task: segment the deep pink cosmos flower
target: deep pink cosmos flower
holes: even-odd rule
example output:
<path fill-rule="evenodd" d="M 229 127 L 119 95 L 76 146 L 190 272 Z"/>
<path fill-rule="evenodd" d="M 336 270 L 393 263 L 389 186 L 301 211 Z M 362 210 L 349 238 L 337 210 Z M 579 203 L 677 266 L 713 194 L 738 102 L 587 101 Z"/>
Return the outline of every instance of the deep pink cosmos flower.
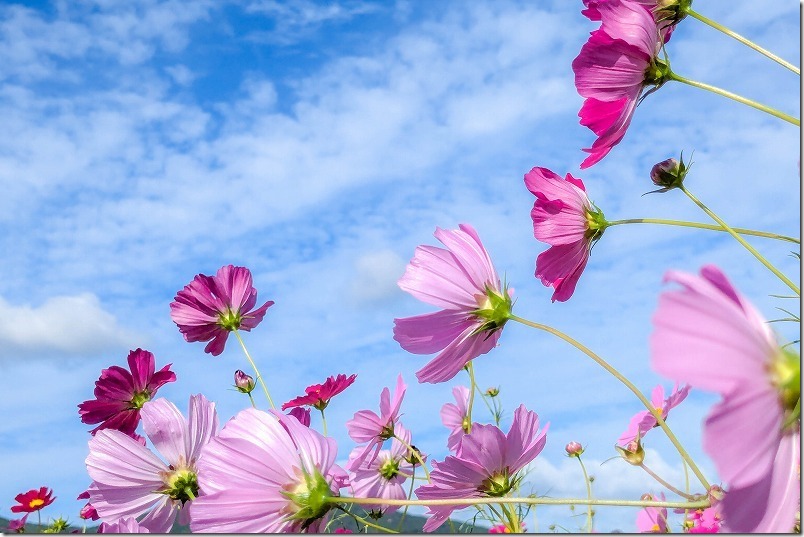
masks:
<path fill-rule="evenodd" d="M 304 406 L 311 406 L 319 410 L 325 409 L 332 397 L 341 393 L 355 381 L 357 375 L 353 374 L 348 377 L 344 374 L 338 374 L 337 377 L 329 376 L 323 384 L 315 384 L 310 386 L 305 389 L 305 394 L 283 404 L 282 410 L 295 407 Z"/>
<path fill-rule="evenodd" d="M 566 301 L 572 296 L 581 275 L 586 266 L 593 245 L 602 235 L 608 224 L 602 212 L 588 199 L 583 182 L 569 174 L 564 179 L 547 168 L 535 167 L 525 175 L 525 186 L 537 197 L 531 212 L 535 238 L 552 246 L 537 257 L 535 275 L 544 285 L 554 287 L 552 301 Z"/>
<path fill-rule="evenodd" d="M 353 418 L 346 423 L 348 434 L 357 443 L 367 443 L 359 454 L 354 457 L 358 465 L 368 456 L 372 448 L 375 448 L 375 457 L 384 441 L 393 437 L 395 428 L 399 419 L 402 400 L 406 391 L 406 386 L 399 374 L 396 389 L 392 398 L 388 386 L 382 390 L 380 400 L 380 416 L 369 410 L 361 410 L 355 413 Z"/>
<path fill-rule="evenodd" d="M 416 374 L 419 381 L 435 383 L 450 380 L 471 360 L 488 352 L 496 346 L 502 328 L 509 316 L 512 302 L 508 291 L 502 287 L 492 263 L 475 230 L 470 225 L 462 224 L 458 230 L 435 229 L 435 237 L 445 245 L 446 249 L 423 245 L 417 247 L 413 258 L 398 282 L 399 287 L 426 303 L 443 308 L 441 311 L 407 318 L 395 319 L 394 338 L 405 350 L 417 354 L 440 353 Z"/>
<path fill-rule="evenodd" d="M 730 486 L 721 504 L 725 530 L 736 532 L 787 532 L 791 530 L 799 503 L 800 423 L 800 357 L 788 346 L 780 347 L 768 324 L 751 304 L 739 294 L 720 270 L 710 265 L 702 268 L 700 276 L 668 270 L 664 280 L 680 284 L 682 288 L 662 293 L 653 319 L 654 331 L 651 337 L 651 362 L 654 369 L 668 378 L 721 394 L 723 400 L 713 408 L 706 419 L 703 434 L 704 448 L 714 461 L 720 477 Z"/>
<path fill-rule="evenodd" d="M 292 416 L 296 418 L 302 425 L 309 427 L 311 423 L 311 412 L 309 408 L 301 407 L 293 407 L 287 414 Z"/>
<path fill-rule="evenodd" d="M 86 401 L 78 405 L 81 422 L 88 424 L 101 424 L 89 432 L 94 435 L 101 429 L 115 429 L 135 438 L 140 438 L 135 433 L 139 421 L 141 407 L 154 396 L 159 388 L 165 384 L 176 380 L 176 374 L 170 370 L 171 363 L 155 373 L 155 362 L 153 353 L 138 348 L 128 354 L 128 363 L 130 371 L 116 365 L 102 371 L 100 378 L 95 382 L 94 399 Z"/>
<path fill-rule="evenodd" d="M 79 513 L 79 517 L 84 520 L 97 520 L 100 518 L 97 512 L 91 504 L 92 503 L 86 503 L 81 509 Z M 87 490 L 78 495 L 77 499 L 84 499 L 88 500 L 90 497 L 89 490 Z"/>
<path fill-rule="evenodd" d="M 27 512 L 24 516 L 19 519 L 15 519 L 9 520 L 7 529 L 16 533 L 25 533 L 25 527 L 27 523 L 27 517 L 30 515 Z"/>
<path fill-rule="evenodd" d="M 198 275 L 178 293 L 170 306 L 172 319 L 188 342 L 209 341 L 204 350 L 214 356 L 220 355 L 223 351 L 230 331 L 237 330 L 249 331 L 259 325 L 268 309 L 274 302 L 268 301 L 256 310 L 257 291 L 252 285 L 252 274 L 247 268 L 228 265 L 220 268 L 215 276 Z"/>
<path fill-rule="evenodd" d="M 190 396 L 188 418 L 184 418 L 175 405 L 163 398 L 146 403 L 142 410 L 143 425 L 146 434 L 158 452 L 165 458 L 164 462 L 147 448 L 116 430 L 100 430 L 89 442 L 89 454 L 86 460 L 87 470 L 93 482 L 89 489 L 90 502 L 104 522 L 114 522 L 123 517 L 146 515 L 138 523 L 156 533 L 169 533 L 178 514 L 180 523 L 188 524 L 187 504 L 195 499 L 199 492 L 196 464 L 202 448 L 217 432 L 218 422 L 215 406 L 202 395 Z"/>
<path fill-rule="evenodd" d="M 15 500 L 20 505 L 15 505 L 11 507 L 11 512 L 16 513 L 29 513 L 38 511 L 51 504 L 56 498 L 52 496 L 52 490 L 46 487 L 40 487 L 40 489 L 32 489 L 24 493 L 21 493 L 15 496 Z"/>
<path fill-rule="evenodd" d="M 684 386 L 680 389 L 676 383 L 671 393 L 666 399 L 664 396 L 664 390 L 663 386 L 659 385 L 654 388 L 651 398 L 651 403 L 655 409 L 659 412 L 663 419 L 666 420 L 670 410 L 675 407 L 685 400 L 690 390 L 690 386 Z M 628 428 L 621 436 L 618 441 L 618 445 L 625 446 L 637 438 L 643 439 L 647 432 L 658 425 L 655 417 L 649 411 L 645 410 L 634 415 L 631 420 Z"/>
<path fill-rule="evenodd" d="M 134 517 L 123 517 L 114 522 L 108 523 L 102 522 L 98 528 L 98 533 L 125 533 L 129 534 L 140 533 L 152 533 L 147 527 L 140 525 Z"/>
<path fill-rule="evenodd" d="M 265 533 L 310 531 L 317 532 L 323 528 L 332 504 L 325 501 L 326 497 L 337 496 L 346 478 L 345 472 L 335 464 L 337 445 L 333 438 L 327 438 L 300 423 L 292 416 L 247 409 L 239 413 L 225 425 L 221 432 L 204 450 L 198 464 L 199 487 L 204 493 L 190 504 L 192 532 L 237 533 Z"/>
<path fill-rule="evenodd" d="M 690 512 L 688 517 L 685 522 L 686 533 L 719 533 L 723 522 L 719 504 L 711 507 Z"/>
<path fill-rule="evenodd" d="M 499 525 L 494 525 L 489 528 L 488 533 L 491 534 L 508 534 L 512 533 L 511 529 L 507 525 L 503 524 L 497 524 Z M 524 533 L 527 529 L 525 522 L 519 521 L 519 530 Z"/>
<path fill-rule="evenodd" d="M 651 86 L 658 88 L 666 81 L 669 71 L 666 63 L 657 57 L 664 43 L 664 38 L 649 10 L 632 0 L 609 0 L 595 3 L 595 13 L 601 18 L 601 28 L 593 32 L 572 65 L 575 76 L 576 88 L 585 101 L 579 113 L 581 124 L 591 129 L 598 137 L 591 147 L 583 150 L 591 154 L 581 164 L 582 169 L 588 168 L 602 159 L 624 136 L 645 88 Z"/>
<path fill-rule="evenodd" d="M 447 443 L 447 447 L 451 452 L 455 452 L 459 444 L 462 437 L 470 430 L 471 426 L 468 416 L 468 406 L 470 394 L 469 388 L 462 386 L 455 386 L 452 391 L 456 403 L 446 403 L 442 408 L 440 412 L 442 423 L 451 430 Z"/>
<path fill-rule="evenodd" d="M 515 411 L 512 426 L 507 435 L 494 425 L 473 424 L 471 432 L 462 438 L 457 455 L 447 456 L 443 462 L 433 462 L 433 470 L 430 474 L 431 482 L 416 489 L 418 499 L 456 499 L 490 497 L 501 497 L 507 495 L 523 477 L 520 472 L 528 464 L 542 451 L 546 441 L 546 434 L 549 424 L 539 431 L 539 419 L 537 414 L 520 405 Z M 429 533 L 441 526 L 455 509 L 462 509 L 461 505 L 439 506 L 429 506 L 429 518 L 423 528 Z"/>
<path fill-rule="evenodd" d="M 636 520 L 637 531 L 641 533 L 668 533 L 668 527 L 667 520 L 668 512 L 666 507 L 645 507 L 638 512 Z M 649 494 L 643 495 L 642 499 L 652 501 L 665 501 L 665 497 L 662 492 L 657 496 L 653 496 Z"/>

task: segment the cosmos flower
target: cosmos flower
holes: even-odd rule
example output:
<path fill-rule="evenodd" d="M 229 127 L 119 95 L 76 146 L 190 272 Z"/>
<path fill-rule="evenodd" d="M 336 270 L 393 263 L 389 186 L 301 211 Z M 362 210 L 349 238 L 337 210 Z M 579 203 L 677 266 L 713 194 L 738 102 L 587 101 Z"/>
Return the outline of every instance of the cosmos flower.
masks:
<path fill-rule="evenodd" d="M 675 381 L 688 383 L 693 387 L 718 393 L 723 397 L 705 419 L 703 435 L 704 448 L 714 461 L 719 475 L 730 486 L 721 504 L 725 530 L 742 533 L 763 532 L 790 532 L 799 503 L 800 423 L 800 357 L 788 346 L 780 346 L 768 324 L 759 313 L 733 286 L 718 268 L 710 265 L 702 268 L 699 276 L 677 271 L 667 271 L 664 280 L 679 284 L 682 288 L 664 292 L 660 297 L 658 308 L 653 318 L 654 330 L 650 341 L 652 366 L 659 373 Z"/>
<path fill-rule="evenodd" d="M 667 508 L 663 507 L 652 507 L 648 506 L 640 510 L 637 515 L 636 521 L 637 531 L 641 533 L 668 533 L 667 519 L 668 513 Z M 658 497 L 653 496 L 649 494 L 643 495 L 642 499 L 650 501 L 665 501 L 664 493 L 660 493 Z"/>
<path fill-rule="evenodd" d="M 355 381 L 357 375 L 353 374 L 348 377 L 344 374 L 338 374 L 337 377 L 329 376 L 323 384 L 316 384 L 309 386 L 305 389 L 305 395 L 297 397 L 287 402 L 282 405 L 282 410 L 295 407 L 304 406 L 311 406 L 319 410 L 325 409 L 332 397 L 341 393 Z"/>
<path fill-rule="evenodd" d="M 535 238 L 552 246 L 537 257 L 535 275 L 544 285 L 554 287 L 552 301 L 566 301 L 571 297 L 586 265 L 593 245 L 602 235 L 608 224 L 600 210 L 588 199 L 583 182 L 569 174 L 564 179 L 547 168 L 535 167 L 525 175 L 525 186 L 537 197 L 531 212 Z"/>
<path fill-rule="evenodd" d="M 301 407 L 293 407 L 287 414 L 292 416 L 296 418 L 302 425 L 309 427 L 311 422 L 311 412 L 309 408 Z"/>
<path fill-rule="evenodd" d="M 430 483 L 415 489 L 418 499 L 464 499 L 505 496 L 516 486 L 523 476 L 521 472 L 544 448 L 548 423 L 540 432 L 538 415 L 521 405 L 515 411 L 512 425 L 507 435 L 494 425 L 473 424 L 471 432 L 462 438 L 457 455 L 447 456 L 443 462 L 433 462 Z M 455 509 L 462 509 L 460 505 L 439 506 L 429 506 L 429 517 L 424 526 L 424 531 L 431 532 L 441 526 Z"/>
<path fill-rule="evenodd" d="M 585 101 L 579 113 L 581 124 L 591 129 L 598 137 L 591 147 L 583 150 L 591 154 L 581 164 L 582 169 L 588 168 L 602 159 L 624 136 L 632 119 L 636 107 L 643 96 L 643 90 L 647 87 L 659 88 L 667 79 L 670 67 L 657 57 L 664 43 L 665 35 L 659 30 L 651 12 L 639 3 L 628 0 L 609 0 L 605 2 L 595 2 L 594 12 L 601 20 L 601 27 L 593 33 L 571 65 L 575 74 L 576 88 Z"/>
<path fill-rule="evenodd" d="M 94 483 L 89 488 L 90 502 L 104 521 L 116 521 L 120 518 L 146 514 L 138 523 L 156 533 L 169 533 L 178 514 L 181 525 L 188 523 L 186 503 L 194 501 L 199 492 L 196 464 L 202 448 L 216 434 L 218 423 L 215 405 L 199 394 L 190 397 L 188 419 L 184 418 L 175 405 L 163 398 L 146 403 L 142 410 L 143 425 L 147 436 L 166 462 L 162 460 L 147 448 L 117 430 L 100 430 L 89 442 L 89 454 L 86 460 L 87 470 Z"/>
<path fill-rule="evenodd" d="M 670 410 L 678 405 L 685 400 L 690 390 L 690 386 L 684 386 L 679 389 L 677 383 L 671 393 L 666 399 L 664 396 L 664 390 L 663 386 L 659 385 L 654 388 L 651 398 L 651 403 L 655 409 L 659 412 L 663 419 L 666 420 Z M 625 446 L 637 438 L 643 439 L 647 432 L 659 424 L 651 412 L 644 410 L 633 416 L 626 431 L 621 436 L 618 441 L 619 445 Z"/>
<path fill-rule="evenodd" d="M 105 429 L 118 430 L 136 439 L 141 438 L 135 433 L 140 417 L 140 412 L 143 405 L 153 397 L 162 385 L 176 380 L 176 374 L 170 370 L 171 363 L 155 373 L 155 362 L 153 354 L 140 348 L 130 352 L 128 356 L 129 371 L 116 365 L 102 371 L 99 379 L 95 382 L 94 399 L 86 401 L 78 405 L 81 422 L 88 424 L 101 424 L 89 432 L 94 435 L 100 430 Z"/>
<path fill-rule="evenodd" d="M 32 489 L 24 493 L 21 493 L 15 496 L 15 500 L 20 505 L 15 505 L 11 507 L 11 512 L 16 513 L 29 513 L 38 511 L 52 504 L 56 498 L 52 496 L 52 490 L 46 487 L 40 487 L 40 489 Z"/>
<path fill-rule="evenodd" d="M 86 503 L 81 509 L 79 513 L 79 517 L 84 520 L 92 520 L 94 521 L 100 518 L 97 512 L 91 504 L 92 503 Z M 77 499 L 84 499 L 88 500 L 90 497 L 89 490 L 87 490 L 78 495 Z"/>
<path fill-rule="evenodd" d="M 114 522 L 110 523 L 102 522 L 98 528 L 98 533 L 125 533 L 129 534 L 138 533 L 152 533 L 149 529 L 140 525 L 134 517 L 123 517 Z"/>
<path fill-rule="evenodd" d="M 226 424 L 220 433 L 204 450 L 198 464 L 199 487 L 204 493 L 191 504 L 191 531 L 196 532 L 235 533 L 317 532 L 324 528 L 329 511 L 334 505 L 326 500 L 338 494 L 346 479 L 346 473 L 334 463 L 337 455 L 337 444 L 333 438 L 327 438 L 300 423 L 291 416 L 248 409 L 242 411 Z"/>
<path fill-rule="evenodd" d="M 502 286 L 490 259 L 477 234 L 471 226 L 462 224 L 458 230 L 435 229 L 435 237 L 445 245 L 446 249 L 424 245 L 418 246 L 412 259 L 398 283 L 400 288 L 427 303 L 444 309 L 436 312 L 407 318 L 395 319 L 394 338 L 405 350 L 417 354 L 440 353 L 415 374 L 419 381 L 435 383 L 451 380 L 469 361 L 495 348 L 503 327 L 509 316 L 512 303 L 509 293 Z"/>
<path fill-rule="evenodd" d="M 401 406 L 406 390 L 406 386 L 399 374 L 396 389 L 392 398 L 388 386 L 382 390 L 380 400 L 380 416 L 369 410 L 361 410 L 355 413 L 353 418 L 346 423 L 348 434 L 357 443 L 367 443 L 354 458 L 360 464 L 368 456 L 372 448 L 376 448 L 374 458 L 379 451 L 384 441 L 393 437 L 396 425 L 399 419 Z"/>
<path fill-rule="evenodd" d="M 451 452 L 455 452 L 462 437 L 470 430 L 471 426 L 468 415 L 468 408 L 470 393 L 469 387 L 461 386 L 455 386 L 452 391 L 456 403 L 446 403 L 442 408 L 440 412 L 442 423 L 451 430 L 447 443 L 447 447 Z"/>
<path fill-rule="evenodd" d="M 170 306 L 172 319 L 188 342 L 209 341 L 204 350 L 214 356 L 220 355 L 223 351 L 230 331 L 237 330 L 249 331 L 259 325 L 268 309 L 274 302 L 268 301 L 256 310 L 257 291 L 252 285 L 252 274 L 247 268 L 228 265 L 219 269 L 215 276 L 196 275 L 191 282 L 178 292 Z"/>

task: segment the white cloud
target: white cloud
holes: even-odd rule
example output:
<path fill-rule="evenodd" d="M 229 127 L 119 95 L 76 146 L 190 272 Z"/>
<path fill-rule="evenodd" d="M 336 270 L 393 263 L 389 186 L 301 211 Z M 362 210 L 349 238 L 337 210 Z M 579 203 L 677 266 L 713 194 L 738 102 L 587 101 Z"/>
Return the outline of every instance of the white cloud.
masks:
<path fill-rule="evenodd" d="M 406 263 L 396 252 L 388 250 L 365 253 L 355 261 L 355 273 L 351 285 L 352 294 L 358 302 L 377 302 L 399 295 L 399 289 L 396 282 L 404 272 Z"/>

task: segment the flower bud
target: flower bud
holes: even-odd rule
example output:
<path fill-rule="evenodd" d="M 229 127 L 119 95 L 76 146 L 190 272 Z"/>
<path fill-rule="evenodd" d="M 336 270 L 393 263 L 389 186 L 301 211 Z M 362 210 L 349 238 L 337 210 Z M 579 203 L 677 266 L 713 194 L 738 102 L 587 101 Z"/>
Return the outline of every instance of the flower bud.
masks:
<path fill-rule="evenodd" d="M 581 444 L 575 441 L 571 441 L 565 446 L 565 450 L 568 456 L 579 457 L 584 451 L 584 450 Z"/>
<path fill-rule="evenodd" d="M 615 445 L 615 448 L 624 460 L 630 464 L 636 466 L 641 465 L 645 456 L 645 452 L 638 438 L 628 443 L 628 444 L 625 448 Z"/>
<path fill-rule="evenodd" d="M 237 370 L 234 375 L 235 386 L 237 390 L 243 393 L 249 394 L 253 391 L 255 387 L 255 383 L 254 378 L 246 374 L 241 370 Z"/>
<path fill-rule="evenodd" d="M 495 397 L 500 394 L 499 393 L 500 391 L 498 387 L 491 387 L 486 390 L 485 394 L 490 397 Z"/>
<path fill-rule="evenodd" d="M 682 154 L 680 161 L 673 158 L 667 159 L 654 165 L 650 173 L 651 180 L 657 186 L 663 187 L 659 190 L 653 192 L 665 192 L 674 188 L 681 186 L 689 168 L 684 162 Z"/>
<path fill-rule="evenodd" d="M 100 518 L 97 512 L 93 506 L 88 502 L 84 507 L 82 507 L 79 513 L 79 517 L 84 520 L 92 520 L 94 521 Z"/>

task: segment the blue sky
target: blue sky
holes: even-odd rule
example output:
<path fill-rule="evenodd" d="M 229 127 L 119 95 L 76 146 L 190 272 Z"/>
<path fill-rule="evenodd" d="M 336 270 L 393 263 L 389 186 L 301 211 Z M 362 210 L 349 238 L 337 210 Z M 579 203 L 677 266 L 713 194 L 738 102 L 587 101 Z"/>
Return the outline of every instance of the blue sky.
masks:
<path fill-rule="evenodd" d="M 647 196 L 650 166 L 671 156 L 695 154 L 687 186 L 730 224 L 796 236 L 800 233 L 799 132 L 780 120 L 693 88 L 670 83 L 642 102 L 624 141 L 589 171 L 577 168 L 594 136 L 577 122 L 580 105 L 570 64 L 595 26 L 580 15 L 581 2 L 346 2 L 94 0 L 87 2 L 6 2 L 0 5 L 0 178 L 3 194 L 0 198 L 0 319 L 0 384 L 2 388 L 0 515 L 9 516 L 14 494 L 47 484 L 60 499 L 46 513 L 77 519 L 78 495 L 86 486 L 87 427 L 78 420 L 76 404 L 92 397 L 93 384 L 103 367 L 124 363 L 128 351 L 141 346 L 155 353 L 158 367 L 171 362 L 179 380 L 159 392 L 185 410 L 189 394 L 202 392 L 216 402 L 223 421 L 248 404 L 231 388 L 233 371 L 248 364 L 233 344 L 218 358 L 203 354 L 203 345 L 185 343 L 169 317 L 168 303 L 192 277 L 230 263 L 250 267 L 261 300 L 276 300 L 260 327 L 245 337 L 277 400 L 286 401 L 332 373 L 358 373 L 358 381 L 326 411 L 343 459 L 353 447 L 342 425 L 357 409 L 377 407 L 380 390 L 402 373 L 409 386 L 404 419 L 418 446 L 438 460 L 446 454 L 446 432 L 437 416 L 455 384 L 417 385 L 414 374 L 429 358 L 409 355 L 392 340 L 393 318 L 432 311 L 395 286 L 417 244 L 435 244 L 433 229 L 471 223 L 515 291 L 517 314 L 562 329 L 612 362 L 647 393 L 661 380 L 648 367 L 647 337 L 665 269 L 696 270 L 705 263 L 717 263 L 771 320 L 783 315 L 775 307 L 798 310 L 799 304 L 770 297 L 787 289 L 725 234 L 641 225 L 612 228 L 597 245 L 576 293 L 568 303 L 550 303 L 551 292 L 533 277 L 535 257 L 546 247 L 534 240 L 529 214 L 533 201 L 521 178 L 534 165 L 578 176 L 609 219 L 645 217 L 707 221 L 680 192 Z M 617 460 L 600 467 L 640 403 L 613 379 L 565 343 L 519 325 L 508 325 L 496 350 L 475 362 L 480 385 L 499 385 L 508 415 L 521 401 L 551 424 L 547 446 L 532 474 L 533 490 L 557 496 L 583 496 L 583 482 L 562 451 L 569 439 L 588 444 L 587 461 L 600 497 L 632 497 L 659 489 Z M 799 117 L 799 77 L 691 18 L 680 24 L 667 48 L 673 67 L 681 75 L 727 88 Z M 710 0 L 694 7 L 799 65 L 799 7 L 795 3 Z M 695 392 L 670 421 L 710 477 L 715 472 L 700 447 L 699 424 L 715 397 Z M 676 481 L 683 479 L 677 456 L 657 431 L 648 442 L 654 466 Z M 797 282 L 800 267 L 785 243 L 750 241 Z M 635 512 L 598 509 L 599 529 L 631 529 Z M 537 510 L 540 531 L 554 523 L 582 525 L 559 508 Z M 798 326 L 776 324 L 785 339 L 795 338 Z"/>

